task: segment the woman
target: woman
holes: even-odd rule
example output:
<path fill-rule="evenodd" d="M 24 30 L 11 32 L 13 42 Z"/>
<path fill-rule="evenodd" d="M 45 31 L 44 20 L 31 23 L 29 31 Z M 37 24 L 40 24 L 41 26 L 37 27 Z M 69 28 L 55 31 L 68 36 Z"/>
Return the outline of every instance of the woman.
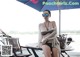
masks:
<path fill-rule="evenodd" d="M 44 18 L 45 22 L 44 23 L 40 23 L 39 26 L 39 32 L 40 30 L 39 37 L 39 48 L 40 46 L 43 50 L 45 57 L 59 57 L 60 47 L 59 41 L 58 41 L 56 36 L 57 32 L 56 24 L 55 21 L 49 21 L 49 19 L 51 16 L 51 12 L 49 10 L 45 10 L 42 15 Z"/>

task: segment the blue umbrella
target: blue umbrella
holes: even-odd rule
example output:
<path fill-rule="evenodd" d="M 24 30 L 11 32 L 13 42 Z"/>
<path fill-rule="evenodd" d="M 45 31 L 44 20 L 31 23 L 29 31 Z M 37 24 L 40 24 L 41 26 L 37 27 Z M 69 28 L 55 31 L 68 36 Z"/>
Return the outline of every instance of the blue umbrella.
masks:
<path fill-rule="evenodd" d="M 80 0 L 16 0 L 27 5 L 41 12 L 42 11 L 46 10 L 46 9 L 51 11 L 54 10 L 59 10 L 59 34 L 61 34 L 61 10 L 67 9 L 71 9 L 80 8 Z"/>
<path fill-rule="evenodd" d="M 59 8 L 62 9 L 67 9 L 80 8 L 80 0 L 17 0 L 35 9 L 39 11 L 44 11 L 45 9 L 52 10 L 59 10 Z M 59 7 L 55 4 L 60 4 L 62 5 L 58 8 Z M 59 1 L 61 2 L 56 2 Z"/>

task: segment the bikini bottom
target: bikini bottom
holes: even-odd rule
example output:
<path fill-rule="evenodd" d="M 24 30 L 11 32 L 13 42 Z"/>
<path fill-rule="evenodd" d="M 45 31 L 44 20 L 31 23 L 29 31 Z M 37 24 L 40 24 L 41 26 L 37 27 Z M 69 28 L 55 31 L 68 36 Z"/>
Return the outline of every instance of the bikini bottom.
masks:
<path fill-rule="evenodd" d="M 55 48 L 53 47 L 52 47 L 52 43 L 45 43 L 45 45 L 49 46 L 52 52 L 52 48 Z"/>

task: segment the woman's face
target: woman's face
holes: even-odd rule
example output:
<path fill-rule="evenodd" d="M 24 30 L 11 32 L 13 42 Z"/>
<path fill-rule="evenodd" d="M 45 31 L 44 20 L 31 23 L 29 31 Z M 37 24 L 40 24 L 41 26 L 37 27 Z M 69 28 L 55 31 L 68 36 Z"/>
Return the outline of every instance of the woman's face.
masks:
<path fill-rule="evenodd" d="M 50 15 L 48 11 L 44 11 L 43 14 L 47 14 L 47 16 L 42 16 L 45 18 L 43 19 L 47 19 L 51 16 Z"/>

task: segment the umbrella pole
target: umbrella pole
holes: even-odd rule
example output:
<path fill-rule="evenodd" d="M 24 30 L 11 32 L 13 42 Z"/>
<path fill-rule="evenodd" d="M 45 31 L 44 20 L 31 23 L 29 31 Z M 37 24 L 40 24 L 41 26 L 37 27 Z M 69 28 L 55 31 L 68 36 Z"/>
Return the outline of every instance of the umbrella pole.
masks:
<path fill-rule="evenodd" d="M 61 35 L 61 11 L 59 7 L 59 35 Z"/>
<path fill-rule="evenodd" d="M 59 35 L 61 35 L 61 11 L 59 3 L 57 6 L 58 6 L 59 12 Z M 60 2 L 60 0 L 55 0 L 56 2 Z"/>

